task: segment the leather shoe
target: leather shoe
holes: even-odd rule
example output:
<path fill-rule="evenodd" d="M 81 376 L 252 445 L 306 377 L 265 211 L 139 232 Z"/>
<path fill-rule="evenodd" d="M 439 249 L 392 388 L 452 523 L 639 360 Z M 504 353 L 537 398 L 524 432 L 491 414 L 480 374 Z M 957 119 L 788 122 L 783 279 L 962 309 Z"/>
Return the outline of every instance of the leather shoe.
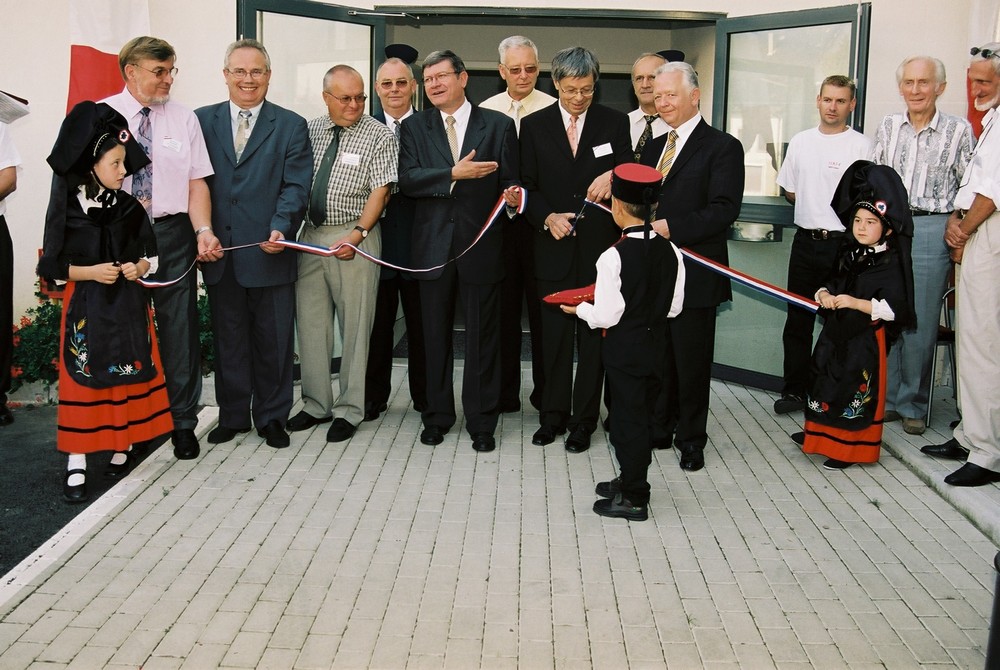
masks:
<path fill-rule="evenodd" d="M 886 410 L 883 419 L 883 423 L 887 423 L 901 420 L 903 418 L 898 411 L 894 410 Z"/>
<path fill-rule="evenodd" d="M 446 431 L 442 427 L 435 425 L 427 425 L 422 431 L 420 437 L 420 442 L 423 444 L 432 446 L 440 444 L 443 442 L 443 437 Z"/>
<path fill-rule="evenodd" d="M 792 393 L 784 393 L 779 399 L 775 401 L 773 409 L 775 414 L 784 414 L 805 409 L 805 398 L 800 395 Z"/>
<path fill-rule="evenodd" d="M 286 426 L 287 430 L 291 432 L 303 431 L 318 425 L 332 421 L 332 417 L 318 418 L 314 417 L 303 410 L 287 421 Z"/>
<path fill-rule="evenodd" d="M 565 442 L 565 447 L 568 452 L 575 453 L 581 453 L 589 449 L 591 439 L 589 431 L 581 427 L 576 427 L 570 433 Z"/>
<path fill-rule="evenodd" d="M 494 435 L 484 432 L 472 434 L 472 448 L 478 452 L 489 452 L 494 450 L 496 446 Z"/>
<path fill-rule="evenodd" d="M 792 441 L 799 445 L 804 445 L 805 439 L 805 433 L 801 431 L 795 433 L 789 434 Z"/>
<path fill-rule="evenodd" d="M 368 422 L 377 420 L 381 413 L 387 411 L 387 403 L 374 403 L 372 404 L 366 404 L 364 414 L 363 421 Z"/>
<path fill-rule="evenodd" d="M 923 418 L 912 418 L 902 417 L 902 426 L 905 433 L 912 435 L 920 435 L 924 433 L 926 428 L 925 422 Z"/>
<path fill-rule="evenodd" d="M 618 493 L 613 499 L 602 499 L 595 502 L 593 506 L 593 511 L 599 515 L 614 518 L 623 518 L 632 521 L 643 521 L 648 519 L 647 505 L 635 505 Z"/>
<path fill-rule="evenodd" d="M 945 477 L 944 482 L 952 486 L 969 487 L 976 487 L 991 483 L 1000 482 L 1000 473 L 993 471 L 971 463 L 965 463 L 961 468 Z"/>
<path fill-rule="evenodd" d="M 290 438 L 278 420 L 272 419 L 262 428 L 258 429 L 258 435 L 264 438 L 267 445 L 277 449 L 288 447 L 290 444 Z"/>
<path fill-rule="evenodd" d="M 200 446 L 196 437 L 193 429 L 179 429 L 172 431 L 171 436 L 172 442 L 174 447 L 173 451 L 176 458 L 180 460 L 189 460 L 197 458 L 200 453 Z"/>
<path fill-rule="evenodd" d="M 72 475 L 81 475 L 86 476 L 86 469 L 73 469 L 66 472 L 66 478 L 64 484 L 63 494 L 66 501 L 72 503 L 79 503 L 86 502 L 89 497 L 86 485 L 86 479 L 82 484 L 70 486 L 69 479 Z"/>
<path fill-rule="evenodd" d="M 250 431 L 250 427 L 238 428 L 231 428 L 219 425 L 207 435 L 207 441 L 212 444 L 219 444 L 228 442 L 235 438 L 237 434 L 246 433 Z"/>
<path fill-rule="evenodd" d="M 335 443 L 345 441 L 351 438 L 356 433 L 356 426 L 342 418 L 336 418 L 332 423 L 326 434 L 326 441 Z"/>
<path fill-rule="evenodd" d="M 926 445 L 921 448 L 921 452 L 927 455 L 946 459 L 963 461 L 967 459 L 970 451 L 961 446 L 955 438 L 951 438 L 947 442 L 937 445 Z"/>
<path fill-rule="evenodd" d="M 104 472 L 105 478 L 115 480 L 120 479 L 125 476 L 128 472 L 135 464 L 136 458 L 132 451 L 119 452 L 124 454 L 125 458 L 124 462 L 117 464 L 109 462 Z"/>
<path fill-rule="evenodd" d="M 680 467 L 685 470 L 692 471 L 698 471 L 704 467 L 704 451 L 702 447 L 687 445 L 680 445 L 679 449 L 681 453 L 680 462 Z"/>
<path fill-rule="evenodd" d="M 620 478 L 617 477 L 610 481 L 598 483 L 595 488 L 595 493 L 599 496 L 606 499 L 611 499 L 621 493 L 621 483 Z"/>
<path fill-rule="evenodd" d="M 535 432 L 532 438 L 532 444 L 539 446 L 544 446 L 550 444 L 555 441 L 555 436 L 565 434 L 565 429 L 549 425 L 543 425 Z"/>
<path fill-rule="evenodd" d="M 13 415 L 8 407 L 7 407 L 5 402 L 0 404 L 0 426 L 4 426 L 12 424 L 14 421 Z"/>
<path fill-rule="evenodd" d="M 831 458 L 824 460 L 823 467 L 828 470 L 843 470 L 849 467 L 855 463 L 853 463 Z"/>

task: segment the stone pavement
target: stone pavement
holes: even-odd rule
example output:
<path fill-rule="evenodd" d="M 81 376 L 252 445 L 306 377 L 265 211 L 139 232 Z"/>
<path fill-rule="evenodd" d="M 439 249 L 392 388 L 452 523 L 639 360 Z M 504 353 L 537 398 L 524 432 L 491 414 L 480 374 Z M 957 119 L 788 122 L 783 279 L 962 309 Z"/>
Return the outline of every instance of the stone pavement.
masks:
<path fill-rule="evenodd" d="M 890 424 L 881 463 L 830 473 L 788 439 L 798 417 L 771 415 L 772 394 L 714 381 L 707 467 L 697 474 L 680 471 L 674 449 L 653 455 L 651 520 L 637 524 L 593 515 L 594 483 L 611 477 L 613 460 L 600 430 L 588 453 L 570 455 L 557 443 L 541 449 L 530 444 L 538 419 L 534 410 L 503 416 L 498 451 L 477 455 L 464 431 L 452 430 L 438 448 L 419 444 L 419 416 L 408 406 L 402 368 L 395 369 L 395 399 L 380 421 L 363 424 L 349 443 L 327 445 L 324 427 L 292 435 L 292 448 L 275 451 L 252 432 L 238 442 L 210 447 L 195 461 L 177 462 L 162 448 L 0 583 L 0 668 L 11 668 L 640 668 L 844 668 L 983 667 L 994 584 L 998 487 L 945 491 L 939 479 L 956 466 L 922 457 L 914 446 L 945 438 L 952 412 L 937 409 L 933 429 L 916 441 Z M 207 410 L 200 431 L 211 429 L 213 414 Z"/>

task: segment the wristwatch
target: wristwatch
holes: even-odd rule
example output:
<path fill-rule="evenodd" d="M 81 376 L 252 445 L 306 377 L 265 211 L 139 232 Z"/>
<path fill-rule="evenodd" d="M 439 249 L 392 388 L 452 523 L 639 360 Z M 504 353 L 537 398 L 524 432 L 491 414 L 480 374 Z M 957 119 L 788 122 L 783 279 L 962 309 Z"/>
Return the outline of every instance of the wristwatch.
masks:
<path fill-rule="evenodd" d="M 366 239 L 369 233 L 369 231 L 358 224 L 354 229 L 355 230 L 361 233 L 362 237 L 362 239 Z"/>

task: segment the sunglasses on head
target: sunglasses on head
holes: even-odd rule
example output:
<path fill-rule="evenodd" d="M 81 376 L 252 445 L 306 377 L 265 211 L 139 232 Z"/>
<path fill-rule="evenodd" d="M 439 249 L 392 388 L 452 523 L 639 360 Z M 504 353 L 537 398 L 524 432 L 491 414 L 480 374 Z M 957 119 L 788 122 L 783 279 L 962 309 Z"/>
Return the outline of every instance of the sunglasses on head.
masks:
<path fill-rule="evenodd" d="M 988 59 L 994 57 L 1000 58 L 1000 52 L 990 49 L 977 47 L 973 47 L 970 51 L 971 56 L 981 55 L 984 59 Z"/>

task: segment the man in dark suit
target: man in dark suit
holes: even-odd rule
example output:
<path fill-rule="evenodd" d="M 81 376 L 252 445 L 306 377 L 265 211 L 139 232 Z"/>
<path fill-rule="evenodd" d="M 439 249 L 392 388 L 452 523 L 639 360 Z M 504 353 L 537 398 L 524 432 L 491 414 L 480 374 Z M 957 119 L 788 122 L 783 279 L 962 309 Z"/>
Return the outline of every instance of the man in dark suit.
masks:
<path fill-rule="evenodd" d="M 292 388 L 296 255 L 273 242 L 294 238 L 307 206 L 313 157 L 304 118 L 265 100 L 271 73 L 269 56 L 261 42 L 246 38 L 228 46 L 224 74 L 230 95 L 229 101 L 196 110 L 216 174 L 208 178 L 214 229 L 225 247 L 269 240 L 257 247 L 237 249 L 202 267 L 210 302 L 215 349 L 215 387 L 220 410 L 218 426 L 207 436 L 210 443 L 223 443 L 250 429 L 251 420 L 271 448 L 288 447 L 289 439 L 284 427 L 292 406 Z"/>
<path fill-rule="evenodd" d="M 382 266 L 369 347 L 365 384 L 364 421 L 373 421 L 386 409 L 391 389 L 392 355 L 394 344 L 394 329 L 398 307 L 401 302 L 406 328 L 409 390 L 415 411 L 426 410 L 426 358 L 420 312 L 419 284 L 412 276 Z M 402 121 L 413 115 L 412 99 L 417 87 L 409 64 L 398 57 L 390 57 L 377 70 L 375 89 L 384 110 L 373 115 L 376 120 L 389 126 L 398 138 Z M 410 249 L 415 200 L 397 192 L 391 198 L 379 223 L 382 236 L 382 260 L 403 267 L 409 267 L 411 263 Z M 410 47 L 414 60 L 417 53 Z"/>
<path fill-rule="evenodd" d="M 476 451 L 492 451 L 495 447 L 494 433 L 497 423 L 500 386 L 499 351 L 500 283 L 504 275 L 501 253 L 504 219 L 499 220 L 458 262 L 448 262 L 472 244 L 502 194 L 510 207 L 520 203 L 514 188 L 517 182 L 518 150 L 514 122 L 502 114 L 473 106 L 464 96 L 468 75 L 462 59 L 448 50 L 432 52 L 422 63 L 425 92 L 434 107 L 416 114 L 402 124 L 398 183 L 403 193 L 417 200 L 412 243 L 412 261 L 417 268 L 445 267 L 418 274 L 427 358 L 427 408 L 422 415 L 424 426 L 420 439 L 423 444 L 436 445 L 455 422 L 452 337 L 455 303 L 461 299 L 466 327 L 466 349 L 462 396 L 467 428 Z"/>
<path fill-rule="evenodd" d="M 552 60 L 552 75 L 558 94 L 558 102 L 523 119 L 521 126 L 521 177 L 528 196 L 526 215 L 537 232 L 535 243 L 535 270 L 539 295 L 595 283 L 597 257 L 620 238 L 620 231 L 609 215 L 595 208 L 588 208 L 581 220 L 576 218 L 586 198 L 599 198 L 592 189 L 596 179 L 601 177 L 610 193 L 610 172 L 616 165 L 633 160 L 625 114 L 592 103 L 600 67 L 593 53 L 578 46 L 559 51 Z M 540 429 L 532 436 L 534 445 L 548 445 L 569 428 L 566 449 L 575 453 L 587 450 L 597 424 L 603 381 L 601 358 L 601 332 L 550 306 L 543 306 L 541 319 L 545 385 L 540 413 Z M 578 360 L 575 381 L 573 375 L 574 337 Z"/>
<path fill-rule="evenodd" d="M 744 163 L 742 147 L 735 138 L 710 126 L 701 118 L 698 106 L 700 98 L 697 75 L 689 63 L 669 62 L 658 68 L 654 88 L 654 99 L 657 111 L 670 131 L 645 143 L 641 162 L 658 168 L 665 176 L 660 192 L 654 229 L 676 245 L 728 265 L 727 231 L 739 215 L 744 181 Z M 668 432 L 653 439 L 669 447 L 671 433 L 680 453 L 680 467 L 694 472 L 704 466 L 703 450 L 707 440 L 707 426 L 717 307 L 732 298 L 729 279 L 685 259 L 686 277 L 683 312 L 669 323 L 664 390 L 658 418 Z"/>

